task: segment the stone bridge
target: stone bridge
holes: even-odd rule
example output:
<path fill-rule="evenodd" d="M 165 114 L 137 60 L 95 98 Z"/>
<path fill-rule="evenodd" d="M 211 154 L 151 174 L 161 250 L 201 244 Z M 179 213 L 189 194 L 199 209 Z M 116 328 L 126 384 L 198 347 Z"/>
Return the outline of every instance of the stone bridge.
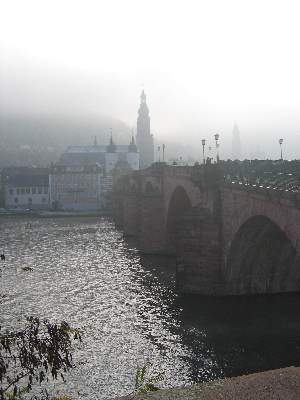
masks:
<path fill-rule="evenodd" d="M 219 164 L 189 167 L 168 166 L 163 163 L 156 163 L 146 170 L 136 171 L 130 175 L 122 177 L 115 185 L 113 197 L 115 218 L 126 234 L 137 236 L 141 250 L 147 253 L 164 253 L 176 255 L 178 291 L 188 293 L 199 293 L 205 295 L 228 295 L 300 291 L 300 193 L 298 189 L 283 189 L 273 185 L 250 184 L 247 180 L 232 182 Z"/>

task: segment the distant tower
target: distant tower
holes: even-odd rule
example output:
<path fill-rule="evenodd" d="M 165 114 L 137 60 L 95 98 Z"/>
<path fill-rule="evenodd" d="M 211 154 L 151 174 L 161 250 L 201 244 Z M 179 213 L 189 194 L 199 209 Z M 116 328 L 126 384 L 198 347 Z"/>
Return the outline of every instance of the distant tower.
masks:
<path fill-rule="evenodd" d="M 242 158 L 242 149 L 240 137 L 240 132 L 238 127 L 237 124 L 235 124 L 233 129 L 232 136 L 232 159 L 235 160 L 241 160 Z"/>
<path fill-rule="evenodd" d="M 135 153 L 139 152 L 138 151 L 137 147 L 135 143 L 134 137 L 132 134 L 132 138 L 128 147 L 128 152 Z"/>
<path fill-rule="evenodd" d="M 110 135 L 110 140 L 109 144 L 106 149 L 106 152 L 109 153 L 115 153 L 116 151 L 116 146 L 113 140 L 112 133 L 112 129 Z"/>
<path fill-rule="evenodd" d="M 113 170 L 118 159 L 118 155 L 116 151 L 116 146 L 113 140 L 112 133 L 112 129 L 110 135 L 110 140 L 108 146 L 106 147 L 105 160 L 105 170 L 108 174 L 109 173 Z"/>
<path fill-rule="evenodd" d="M 150 132 L 150 122 L 149 111 L 148 107 L 146 103 L 146 96 L 144 90 L 143 90 L 140 97 L 141 103 L 138 111 L 137 126 L 137 133 L 136 138 L 137 146 L 139 150 L 140 154 L 140 169 L 144 169 L 151 165 L 154 161 L 154 142 L 153 137 Z"/>

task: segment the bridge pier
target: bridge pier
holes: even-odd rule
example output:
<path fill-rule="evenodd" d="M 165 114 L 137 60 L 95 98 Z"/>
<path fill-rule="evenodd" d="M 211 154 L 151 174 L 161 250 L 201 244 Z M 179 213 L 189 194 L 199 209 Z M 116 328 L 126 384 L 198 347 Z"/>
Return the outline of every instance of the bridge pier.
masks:
<path fill-rule="evenodd" d="M 158 254 L 165 253 L 166 248 L 165 243 L 165 213 L 162 201 L 160 195 L 154 194 L 124 193 L 121 198 L 115 197 L 114 201 L 115 205 L 114 215 L 117 225 L 122 228 L 126 236 L 133 236 L 137 238 L 140 250 L 145 253 L 152 254 Z"/>
<path fill-rule="evenodd" d="M 135 194 L 128 194 L 123 196 L 123 215 L 122 219 L 124 232 L 126 236 L 136 236 L 139 234 L 140 218 L 140 201 L 139 197 Z"/>
<path fill-rule="evenodd" d="M 196 293 L 206 295 L 222 295 L 221 262 L 220 229 L 209 210 L 201 208 L 196 208 L 186 215 L 177 220 L 176 233 L 176 254 L 177 276 L 177 289 L 183 293 Z"/>
<path fill-rule="evenodd" d="M 140 247 L 143 252 L 151 254 L 160 254 L 165 252 L 165 212 L 163 202 L 161 196 L 158 194 L 150 194 L 146 195 L 143 195 L 140 202 L 140 218 L 138 238 Z"/>

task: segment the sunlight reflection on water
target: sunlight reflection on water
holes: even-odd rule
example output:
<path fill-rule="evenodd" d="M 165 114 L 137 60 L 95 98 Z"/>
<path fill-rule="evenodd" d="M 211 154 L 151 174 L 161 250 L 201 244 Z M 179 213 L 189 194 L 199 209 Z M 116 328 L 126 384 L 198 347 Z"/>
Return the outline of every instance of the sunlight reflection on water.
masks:
<path fill-rule="evenodd" d="M 24 219 L 20 218 L 1 219 L 0 239 L 7 258 L 6 266 L 2 271 L 1 291 L 8 294 L 1 304 L 1 324 L 5 326 L 14 326 L 26 316 L 33 315 L 59 321 L 64 320 L 83 330 L 83 345 L 75 351 L 74 358 L 78 366 L 67 378 L 67 385 L 56 384 L 56 388 L 75 398 L 104 399 L 128 393 L 133 390 L 135 372 L 138 365 L 142 366 L 149 359 L 153 365 L 154 371 L 164 372 L 163 386 L 183 385 L 191 382 L 189 375 L 190 366 L 187 361 L 192 350 L 181 341 L 179 319 L 180 309 L 173 305 L 175 297 L 173 290 L 173 282 L 162 283 L 156 272 L 159 265 L 149 269 L 145 269 L 135 248 L 128 245 L 119 231 L 115 229 L 114 224 L 105 219 Z M 203 356 L 203 366 L 214 363 L 208 350 Z M 31 272 L 21 270 L 24 266 L 33 268 Z M 28 221 L 32 225 L 28 229 Z"/>
<path fill-rule="evenodd" d="M 0 304 L 2 326 L 15 327 L 23 322 L 25 316 L 33 315 L 58 321 L 65 320 L 83 331 L 83 345 L 75 349 L 74 357 L 77 367 L 67 377 L 67 384 L 56 383 L 54 389 L 77 399 L 108 399 L 132 392 L 137 366 L 142 366 L 149 360 L 153 365 L 153 373 L 165 373 L 161 383 L 163 387 L 175 386 L 227 376 L 233 376 L 292 365 L 299 366 L 300 354 L 299 294 L 210 298 L 193 295 L 177 296 L 174 290 L 174 260 L 165 258 L 142 256 L 130 241 L 125 241 L 122 233 L 108 219 L 84 218 L 31 219 L 19 217 L 9 218 L 0 217 L 0 249 L 5 251 L 8 260 L 2 266 L 0 294 L 7 294 Z M 31 272 L 21 270 L 24 266 L 33 268 Z"/>

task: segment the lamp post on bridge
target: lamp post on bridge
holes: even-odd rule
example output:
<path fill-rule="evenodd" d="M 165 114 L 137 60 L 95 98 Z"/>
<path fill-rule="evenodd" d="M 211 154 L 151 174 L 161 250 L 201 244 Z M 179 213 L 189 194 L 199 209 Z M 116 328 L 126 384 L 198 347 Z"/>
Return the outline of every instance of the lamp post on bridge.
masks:
<path fill-rule="evenodd" d="M 205 148 L 206 140 L 204 139 L 202 139 L 202 143 L 203 157 L 203 164 L 205 164 Z"/>
<path fill-rule="evenodd" d="M 163 162 L 165 162 L 165 144 L 163 144 L 162 147 L 163 158 Z"/>
<path fill-rule="evenodd" d="M 219 134 L 215 134 L 214 136 L 216 144 L 216 161 L 219 162 L 219 153 L 218 148 L 219 150 L 219 145 L 218 141 L 220 136 Z"/>
<path fill-rule="evenodd" d="M 282 147 L 283 142 L 283 138 L 280 138 L 279 141 L 281 156 L 281 160 L 283 160 Z"/>
<path fill-rule="evenodd" d="M 209 163 L 211 163 L 212 157 L 211 156 L 212 148 L 210 145 L 208 148 L 208 153 Z"/>

